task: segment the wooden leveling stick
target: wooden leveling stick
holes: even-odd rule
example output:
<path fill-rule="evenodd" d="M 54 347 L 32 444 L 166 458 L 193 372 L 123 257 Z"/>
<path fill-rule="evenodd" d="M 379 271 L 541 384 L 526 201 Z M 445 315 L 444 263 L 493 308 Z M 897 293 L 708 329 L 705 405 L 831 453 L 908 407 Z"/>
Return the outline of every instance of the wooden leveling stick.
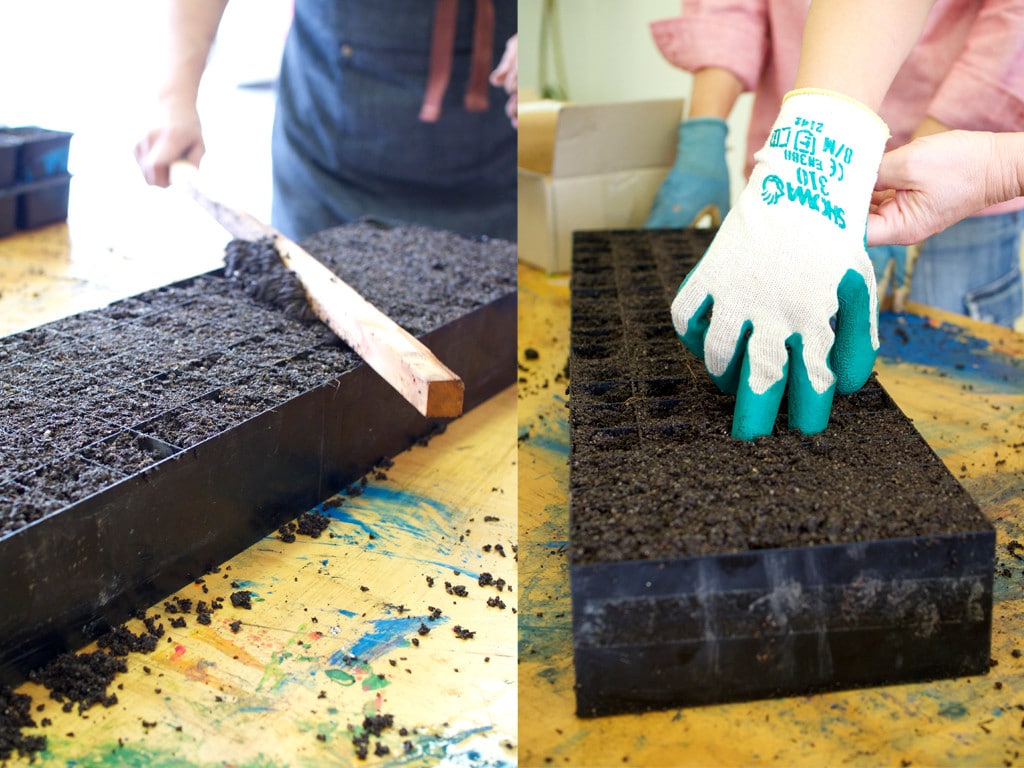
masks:
<path fill-rule="evenodd" d="M 386 381 L 423 415 L 432 418 L 447 418 L 462 415 L 464 382 L 446 366 L 424 345 L 297 244 L 246 212 L 236 210 L 213 198 L 203 188 L 197 167 L 184 161 L 171 165 L 171 182 L 185 191 L 234 237 L 247 240 L 271 238 L 282 261 L 298 278 L 316 315 Z"/>

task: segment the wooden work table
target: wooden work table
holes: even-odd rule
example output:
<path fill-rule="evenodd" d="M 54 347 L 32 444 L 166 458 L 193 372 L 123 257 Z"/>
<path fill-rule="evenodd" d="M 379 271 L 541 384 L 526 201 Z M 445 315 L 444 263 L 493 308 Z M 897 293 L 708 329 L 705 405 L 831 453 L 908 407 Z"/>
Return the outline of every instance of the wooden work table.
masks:
<path fill-rule="evenodd" d="M 997 533 L 991 672 L 985 676 L 791 698 L 591 719 L 574 717 L 571 613 L 567 557 L 569 436 L 566 403 L 570 311 L 569 280 L 519 265 L 519 333 L 521 377 L 519 390 L 521 587 L 519 692 L 521 765 L 590 768 L 610 766 L 824 766 L 1024 765 L 1024 561 L 1007 543 L 1024 538 L 1024 334 L 913 306 L 909 315 L 883 316 L 884 341 L 876 368 L 881 382 L 995 525 Z"/>
<path fill-rule="evenodd" d="M 513 386 L 452 422 L 444 433 L 397 456 L 383 477 L 370 477 L 363 493 L 330 510 L 331 525 L 318 539 L 300 535 L 293 544 L 270 535 L 171 597 L 225 601 L 208 626 L 187 613 L 185 627 L 171 628 L 164 600 L 148 609 L 161 615 L 167 633 L 153 653 L 128 656 L 128 671 L 115 680 L 116 705 L 64 713 L 41 686 L 28 682 L 17 690 L 32 695 L 34 719 L 51 723 L 30 732 L 47 735 L 48 749 L 36 756 L 35 765 L 221 765 L 250 766 L 461 765 L 514 766 L 517 748 L 516 675 L 517 542 L 516 397 Z M 0 240 L 0 336 L 217 267 L 227 236 L 190 202 L 157 190 L 141 191 L 129 210 L 105 211 L 99 201 L 75 198 L 74 181 L 70 222 Z M 394 726 L 370 741 L 370 755 L 360 760 L 350 740 L 367 715 L 393 714 Z M 237 588 L 252 592 L 252 609 L 234 608 L 228 598 Z M 484 572 L 507 583 L 503 590 L 477 583 Z M 446 582 L 467 587 L 465 597 L 446 591 Z M 388 755 L 374 755 L 377 740 L 391 748 Z"/>

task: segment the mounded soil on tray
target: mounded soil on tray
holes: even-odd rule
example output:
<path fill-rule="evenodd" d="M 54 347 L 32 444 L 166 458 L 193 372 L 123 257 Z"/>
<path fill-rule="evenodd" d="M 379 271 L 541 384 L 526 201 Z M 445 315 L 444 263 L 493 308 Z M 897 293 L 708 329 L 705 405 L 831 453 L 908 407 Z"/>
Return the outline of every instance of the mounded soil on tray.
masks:
<path fill-rule="evenodd" d="M 702 362 L 689 353 L 675 334 L 668 309 L 681 281 L 709 244 L 712 232 L 676 231 L 578 233 L 574 251 L 570 366 L 571 486 L 571 559 L 573 564 L 698 556 L 763 549 L 878 540 L 984 530 L 990 527 L 976 505 L 874 378 L 857 394 L 836 397 L 830 424 L 824 433 L 810 437 L 786 429 L 785 401 L 773 435 L 747 443 L 729 437 L 734 399 L 716 389 Z"/>
<path fill-rule="evenodd" d="M 0 538 L 241 423 L 300 394 L 331 382 L 362 361 L 309 313 L 300 288 L 266 242 L 229 244 L 225 272 L 206 274 L 0 339 Z M 421 227 L 388 228 L 363 222 L 322 232 L 303 243 L 306 249 L 412 334 L 420 336 L 512 292 L 516 286 L 516 245 L 502 241 L 466 238 Z"/>

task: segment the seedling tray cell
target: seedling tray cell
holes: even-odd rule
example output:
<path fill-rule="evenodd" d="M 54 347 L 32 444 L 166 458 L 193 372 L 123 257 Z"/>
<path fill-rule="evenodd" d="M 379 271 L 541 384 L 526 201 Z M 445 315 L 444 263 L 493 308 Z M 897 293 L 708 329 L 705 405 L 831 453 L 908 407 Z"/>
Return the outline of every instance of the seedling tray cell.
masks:
<path fill-rule="evenodd" d="M 673 330 L 668 308 L 681 280 L 705 250 L 713 233 L 688 230 L 577 233 L 574 244 L 570 370 L 570 573 L 578 714 L 585 717 L 985 673 L 989 665 L 995 533 L 990 523 L 874 377 L 858 394 L 837 398 L 825 433 L 807 437 L 786 429 L 785 403 L 773 436 L 746 443 L 729 437 L 733 399 L 717 391 L 700 361 L 689 354 Z"/>
<path fill-rule="evenodd" d="M 217 271 L 0 340 L 0 570 L 6 577 L 0 600 L 0 679 L 13 683 L 60 652 L 78 646 L 179 588 L 361 477 L 384 458 L 398 454 L 444 425 L 421 415 L 322 325 L 296 320 L 249 297 L 235 282 Z M 516 381 L 515 245 L 507 242 L 469 240 L 433 230 L 357 224 L 315 235 L 304 246 L 416 336 L 465 381 L 465 408 L 471 408 Z"/>

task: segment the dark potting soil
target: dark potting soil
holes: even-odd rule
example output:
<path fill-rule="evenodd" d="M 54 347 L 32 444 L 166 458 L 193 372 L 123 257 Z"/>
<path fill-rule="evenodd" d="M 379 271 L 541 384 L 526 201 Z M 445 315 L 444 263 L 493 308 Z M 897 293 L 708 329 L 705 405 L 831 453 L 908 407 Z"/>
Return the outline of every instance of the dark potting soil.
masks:
<path fill-rule="evenodd" d="M 267 245 L 236 242 L 228 247 L 226 272 L 203 275 L 0 339 L 0 538 L 243 422 L 360 365 L 359 358 L 308 312 L 300 288 Z M 422 335 L 516 290 L 515 243 L 466 238 L 421 227 L 384 228 L 370 223 L 359 223 L 319 233 L 302 245 L 386 314 L 415 335 Z M 293 298 L 293 304 L 276 306 L 266 300 L 268 285 Z"/>
<path fill-rule="evenodd" d="M 516 256 L 514 244 L 485 239 L 472 240 L 456 235 L 415 227 L 396 229 L 366 223 L 328 230 L 314 235 L 302 245 L 341 278 L 414 335 L 420 335 L 516 290 L 516 273 L 507 269 Z M 298 280 L 285 268 L 269 240 L 254 243 L 237 241 L 227 247 L 226 272 L 243 285 L 245 292 L 259 302 L 285 312 L 288 316 L 308 322 L 317 321 Z M 385 249 L 391 257 L 379 257 Z"/>
<path fill-rule="evenodd" d="M 306 511 L 299 514 L 296 520 L 291 521 L 280 528 L 278 532 L 281 540 L 290 543 L 295 542 L 297 533 L 312 538 L 319 538 L 324 531 L 329 527 L 331 518 L 321 512 L 315 511 L 311 512 Z"/>
<path fill-rule="evenodd" d="M 44 668 L 33 673 L 31 679 L 49 689 L 51 698 L 61 703 L 64 710 L 70 712 L 77 703 L 80 714 L 96 703 L 108 707 L 117 703 L 117 694 L 108 692 L 108 687 L 117 675 L 127 671 L 127 663 L 124 658 L 98 650 L 90 653 L 68 653 L 60 655 Z"/>
<path fill-rule="evenodd" d="M 143 617 L 145 630 L 138 635 L 123 625 L 117 626 L 98 639 L 99 650 L 85 653 L 64 653 L 45 666 L 30 673 L 30 679 L 46 687 L 51 698 L 61 703 L 64 711 L 71 711 L 76 705 L 80 714 L 96 704 L 109 707 L 117 703 L 116 693 L 109 692 L 109 687 L 117 675 L 127 671 L 126 657 L 132 653 L 151 653 L 165 632 L 157 616 Z"/>
<path fill-rule="evenodd" d="M 773 435 L 747 443 L 729 437 L 734 399 L 716 389 L 701 361 L 690 354 L 674 332 L 668 307 L 682 279 L 710 243 L 712 232 L 693 231 L 601 232 L 577 234 L 572 281 L 572 322 L 570 359 L 571 491 L 571 559 L 573 564 L 685 557 L 764 549 L 866 541 L 975 531 L 989 527 L 979 509 L 873 377 L 858 394 L 836 397 L 829 426 L 821 435 L 807 436 L 786 429 L 785 401 Z"/>
<path fill-rule="evenodd" d="M 48 689 L 50 697 L 61 704 L 64 711 L 70 712 L 77 706 L 80 715 L 97 703 L 106 707 L 116 705 L 118 698 L 108 690 L 117 675 L 127 671 L 126 657 L 133 653 L 151 653 L 165 632 L 157 616 L 143 616 L 145 631 L 137 634 L 121 624 L 98 639 L 99 650 L 87 653 L 64 653 L 45 666 L 32 672 L 29 678 Z M 23 729 L 36 727 L 37 723 L 31 716 L 32 699 L 29 695 L 16 693 L 7 686 L 0 686 L 0 761 L 6 760 L 16 752 L 31 759 L 34 754 L 46 748 L 46 735 L 24 735 Z M 48 724 L 44 718 L 42 725 Z"/>
<path fill-rule="evenodd" d="M 44 736 L 23 734 L 21 729 L 37 727 L 31 715 L 32 698 L 26 694 L 15 693 L 9 686 L 0 685 L 0 761 L 5 761 L 16 753 L 22 756 L 31 756 L 45 748 L 46 740 Z"/>

